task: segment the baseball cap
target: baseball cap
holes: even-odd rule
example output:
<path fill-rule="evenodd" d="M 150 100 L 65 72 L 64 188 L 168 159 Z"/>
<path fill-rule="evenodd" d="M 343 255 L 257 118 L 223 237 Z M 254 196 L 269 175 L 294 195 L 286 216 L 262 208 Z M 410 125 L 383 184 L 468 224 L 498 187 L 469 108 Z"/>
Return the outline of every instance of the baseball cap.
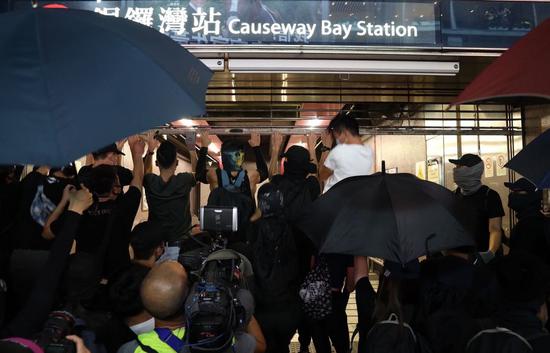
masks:
<path fill-rule="evenodd" d="M 287 159 L 288 166 L 292 169 L 300 169 L 308 172 L 313 174 L 316 170 L 316 164 L 312 163 L 310 158 L 309 151 L 303 147 L 297 145 L 293 145 L 283 154 L 280 156 Z"/>
<path fill-rule="evenodd" d="M 521 178 L 513 182 L 505 182 L 504 185 L 512 191 L 518 191 L 535 192 L 536 190 L 536 186 L 528 180 L 525 178 Z"/>
<path fill-rule="evenodd" d="M 478 155 L 470 154 L 464 154 L 461 158 L 457 159 L 449 159 L 449 162 L 456 165 L 461 166 L 471 167 L 480 163 L 482 160 Z"/>
<path fill-rule="evenodd" d="M 113 143 L 106 146 L 105 146 L 98 150 L 93 152 L 94 157 L 97 156 L 111 152 L 114 153 L 121 155 L 125 155 L 126 154 L 121 151 L 120 151 L 115 143 Z"/>

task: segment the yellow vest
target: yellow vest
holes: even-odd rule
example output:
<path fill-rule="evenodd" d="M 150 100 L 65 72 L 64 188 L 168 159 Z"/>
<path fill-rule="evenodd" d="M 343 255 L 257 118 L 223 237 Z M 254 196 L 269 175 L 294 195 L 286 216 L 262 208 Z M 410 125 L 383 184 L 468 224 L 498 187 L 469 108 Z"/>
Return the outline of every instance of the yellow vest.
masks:
<path fill-rule="evenodd" d="M 141 334 L 138 336 L 139 342 L 146 346 L 150 347 L 159 353 L 174 353 L 175 351 L 166 343 L 159 338 L 158 334 L 154 330 L 146 333 Z M 180 328 L 172 331 L 172 332 L 178 339 L 183 339 L 185 335 L 185 328 Z M 140 346 L 133 353 L 146 353 Z"/>

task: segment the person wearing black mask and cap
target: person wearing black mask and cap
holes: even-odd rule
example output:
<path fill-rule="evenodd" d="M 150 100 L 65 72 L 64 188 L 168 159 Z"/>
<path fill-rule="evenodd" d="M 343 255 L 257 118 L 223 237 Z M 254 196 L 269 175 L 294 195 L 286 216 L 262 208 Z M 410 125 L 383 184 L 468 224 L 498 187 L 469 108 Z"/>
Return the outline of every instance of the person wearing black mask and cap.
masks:
<path fill-rule="evenodd" d="M 509 195 L 509 207 L 516 212 L 518 222 L 512 229 L 510 239 L 510 253 L 512 254 L 519 250 L 524 251 L 537 256 L 548 265 L 550 265 L 550 248 L 546 236 L 545 225 L 546 219 L 541 212 L 542 190 L 536 190 L 536 186 L 524 178 L 522 178 L 512 183 L 505 183 L 505 186 L 509 188 L 511 192 Z"/>
<path fill-rule="evenodd" d="M 315 200 L 320 194 L 321 190 L 317 175 L 317 161 L 315 151 L 315 143 L 318 136 L 312 135 L 307 137 L 308 149 L 298 145 L 291 146 L 283 155 L 279 154 L 282 143 L 282 135 L 274 134 L 272 143 L 270 170 L 273 176 L 271 181 L 283 194 L 285 200 L 284 211 L 286 219 L 290 222 L 292 231 L 296 244 L 298 256 L 298 278 L 302 282 L 311 267 L 311 259 L 314 253 L 313 245 L 307 236 L 293 224 L 299 217 L 302 211 L 306 210 L 309 204 Z M 311 339 L 308 323 L 303 320 L 298 329 L 301 352 L 307 352 Z M 278 174 L 279 156 L 285 158 L 283 174 Z"/>
<path fill-rule="evenodd" d="M 474 209 L 478 211 L 478 216 L 476 221 L 476 229 L 475 238 L 477 250 L 485 262 L 489 262 L 497 253 L 501 249 L 502 229 L 502 218 L 505 214 L 499 194 L 487 186 L 482 184 L 481 180 L 484 170 L 484 164 L 479 156 L 472 154 L 465 154 L 459 159 L 450 159 L 449 161 L 456 166 L 453 171 L 454 182 L 459 186 L 455 193 L 466 202 Z"/>

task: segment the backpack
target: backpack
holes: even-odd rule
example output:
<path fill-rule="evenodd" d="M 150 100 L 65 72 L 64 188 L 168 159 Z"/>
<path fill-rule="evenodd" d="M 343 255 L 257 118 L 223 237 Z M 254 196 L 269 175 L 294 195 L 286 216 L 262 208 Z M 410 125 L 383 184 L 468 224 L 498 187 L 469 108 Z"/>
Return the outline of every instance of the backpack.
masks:
<path fill-rule="evenodd" d="M 234 343 L 235 331 L 245 330 L 247 314 L 237 295 L 243 284 L 242 278 L 251 275 L 251 265 L 245 257 L 231 250 L 221 250 L 211 254 L 205 261 L 201 271 L 200 280 L 194 284 L 185 304 L 185 310 L 187 318 L 186 345 L 189 346 L 191 352 L 222 352 Z"/>
<path fill-rule="evenodd" d="M 237 234 L 244 235 L 249 224 L 249 220 L 255 210 L 254 200 L 247 195 L 241 192 L 241 184 L 245 181 L 246 171 L 241 170 L 234 182 L 230 182 L 228 173 L 224 170 L 220 170 L 222 178 L 221 183 L 218 187 L 211 192 L 208 199 L 207 206 L 226 207 L 236 207 L 238 211 L 238 229 Z M 243 238 L 242 236 L 238 238 Z"/>
<path fill-rule="evenodd" d="M 299 290 L 299 295 L 302 301 L 302 306 L 305 313 L 310 319 L 317 320 L 322 320 L 332 313 L 332 292 L 330 282 L 330 274 L 326 261 L 321 257 L 318 263 L 307 275 Z"/>
<path fill-rule="evenodd" d="M 279 188 L 284 193 L 284 213 L 287 220 L 291 223 L 293 223 L 297 220 L 313 201 L 313 199 L 307 184 L 307 178 L 302 181 L 294 182 L 289 179 L 280 176 L 278 177 L 274 177 L 271 182 Z"/>
<path fill-rule="evenodd" d="M 278 218 L 273 219 L 263 219 L 258 221 L 258 233 L 256 239 L 252 245 L 255 280 L 256 288 L 258 292 L 257 298 L 259 303 L 264 303 L 268 306 L 270 303 L 287 302 L 295 298 L 296 292 L 296 283 L 298 272 L 297 250 L 293 235 L 289 225 L 284 219 Z"/>
<path fill-rule="evenodd" d="M 533 352 L 533 348 L 526 338 L 508 329 L 500 327 L 495 327 L 497 328 L 488 329 L 481 331 L 472 338 L 471 338 L 466 347 L 466 353 L 528 353 Z"/>
<path fill-rule="evenodd" d="M 34 221 L 40 225 L 44 226 L 48 218 L 55 209 L 56 205 L 48 198 L 44 192 L 44 185 L 38 185 L 36 193 L 31 205 L 30 210 L 30 214 Z"/>
<path fill-rule="evenodd" d="M 406 323 L 400 323 L 397 315 L 392 313 L 387 320 L 376 323 L 370 330 L 367 335 L 365 341 L 366 352 L 373 353 L 430 353 L 431 351 L 427 343 L 422 337 L 415 333 L 411 327 Z"/>

